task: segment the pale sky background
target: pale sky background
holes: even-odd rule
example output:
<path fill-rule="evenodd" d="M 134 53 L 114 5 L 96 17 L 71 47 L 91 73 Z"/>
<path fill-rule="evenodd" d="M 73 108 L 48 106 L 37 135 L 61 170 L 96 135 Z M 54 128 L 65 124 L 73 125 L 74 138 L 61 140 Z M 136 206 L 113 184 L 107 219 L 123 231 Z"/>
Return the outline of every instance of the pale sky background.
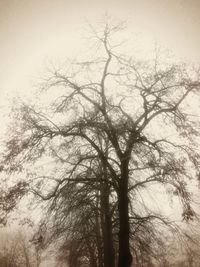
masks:
<path fill-rule="evenodd" d="M 150 51 L 156 43 L 165 48 L 171 51 L 175 58 L 200 62 L 200 0 L 194 0 L 100 0 L 34 0 L 0 0 L 0 121 L 1 123 L 0 134 L 5 127 L 8 120 L 7 115 L 9 100 L 16 96 L 30 95 L 33 81 L 37 81 L 37 77 L 41 75 L 41 71 L 48 60 L 64 59 L 66 57 L 79 55 L 86 31 L 86 20 L 96 23 L 106 12 L 111 16 L 120 20 L 126 20 L 130 37 L 136 40 L 135 47 Z"/>
<path fill-rule="evenodd" d="M 64 58 L 65 56 L 76 55 L 81 47 L 83 32 L 86 28 L 85 21 L 88 20 L 92 23 L 98 21 L 106 12 L 115 18 L 119 19 L 126 20 L 128 28 L 133 38 L 137 40 L 136 46 L 140 46 L 146 49 L 151 49 L 155 42 L 171 51 L 178 58 L 185 58 L 194 61 L 200 61 L 200 0 L 113 0 L 108 1 L 84 0 L 0 0 L 0 106 L 6 105 L 6 98 L 10 97 L 21 92 L 25 93 L 30 91 L 30 81 L 34 81 L 44 64 L 45 60 L 50 59 Z"/>

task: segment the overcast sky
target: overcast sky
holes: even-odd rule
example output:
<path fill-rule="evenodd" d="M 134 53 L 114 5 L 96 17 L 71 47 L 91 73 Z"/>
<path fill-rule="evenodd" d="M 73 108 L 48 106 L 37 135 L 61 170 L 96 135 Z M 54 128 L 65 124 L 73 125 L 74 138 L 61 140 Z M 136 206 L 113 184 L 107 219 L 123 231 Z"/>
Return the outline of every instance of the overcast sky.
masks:
<path fill-rule="evenodd" d="M 196 0 L 119 0 L 112 1 L 82 0 L 21 0 L 0 0 L 0 91 L 0 104 L 4 103 L 6 95 L 12 95 L 19 90 L 24 91 L 29 90 L 26 86 L 37 74 L 44 63 L 46 59 L 55 59 L 61 57 L 68 56 L 77 53 L 81 45 L 82 33 L 85 26 L 84 21 L 88 20 L 92 22 L 97 20 L 102 17 L 105 12 L 114 17 L 120 19 L 127 20 L 127 24 L 131 32 L 139 41 L 143 45 L 147 48 L 152 46 L 155 41 L 169 49 L 178 57 L 183 57 L 196 61 L 200 61 L 200 36 L 199 32 L 200 24 L 200 1 Z"/>
<path fill-rule="evenodd" d="M 22 96 L 27 94 L 30 95 L 32 82 L 37 79 L 45 65 L 46 61 L 63 59 L 70 56 L 78 56 L 81 50 L 83 43 L 83 38 L 86 34 L 86 20 L 95 23 L 101 19 L 106 12 L 114 18 L 127 21 L 127 26 L 130 33 L 129 37 L 134 39 L 136 48 L 141 48 L 141 50 L 151 50 L 156 43 L 165 48 L 171 51 L 175 58 L 200 62 L 200 0 L 194 0 L 100 0 L 34 0 L 0 0 L 0 120 L 1 124 L 0 135 L 8 120 L 6 111 L 9 103 L 8 100 L 17 95 Z"/>
<path fill-rule="evenodd" d="M 130 36 L 137 41 L 135 45 L 145 50 L 152 49 L 156 43 L 165 48 L 171 50 L 173 55 L 178 59 L 183 59 L 200 62 L 200 0 L 104 0 L 40 0 L 0 0 L 0 120 L 1 124 L 0 135 L 8 120 L 6 112 L 8 104 L 8 100 L 17 95 L 30 94 L 32 81 L 37 80 L 47 60 L 58 60 L 70 56 L 78 56 L 86 30 L 86 20 L 95 23 L 107 12 L 111 16 L 120 20 L 126 20 Z"/>

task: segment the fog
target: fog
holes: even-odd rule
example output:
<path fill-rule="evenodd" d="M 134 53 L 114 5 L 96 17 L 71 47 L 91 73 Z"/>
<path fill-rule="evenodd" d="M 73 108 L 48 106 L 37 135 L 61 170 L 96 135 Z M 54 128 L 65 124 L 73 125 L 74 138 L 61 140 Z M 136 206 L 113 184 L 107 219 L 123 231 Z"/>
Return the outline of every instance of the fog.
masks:
<path fill-rule="evenodd" d="M 185 1 L 181 0 L 170 0 L 166 1 L 152 0 L 147 1 L 143 0 L 92 1 L 86 0 L 81 1 L 61 0 L 56 1 L 46 0 L 42 1 L 10 0 L 0 0 L 0 7 L 0 119 L 1 123 L 0 136 L 2 151 L 4 151 L 4 143 L 8 128 L 12 121 L 11 111 L 19 99 L 24 102 L 39 103 L 41 81 L 51 67 L 59 68 L 71 59 L 72 61 L 81 59 L 90 52 L 92 38 L 90 36 L 90 24 L 96 29 L 108 17 L 113 22 L 124 21 L 126 28 L 122 38 L 126 41 L 122 46 L 122 53 L 132 55 L 137 59 L 148 60 L 153 58 L 157 52 L 161 55 L 161 60 L 170 63 L 193 63 L 195 67 L 200 61 L 200 37 L 199 33 L 200 19 L 200 2 L 196 0 Z M 180 202 L 175 198 L 174 203 L 170 202 L 167 193 L 158 187 L 154 187 L 144 194 L 144 199 L 148 200 L 153 211 L 160 212 L 181 224 Z M 29 194 L 28 198 L 22 199 L 19 205 L 9 218 L 9 229 L 17 230 L 19 224 L 30 212 L 30 217 L 34 224 L 35 230 L 44 210 L 42 205 L 32 204 L 32 196 Z M 197 116 L 200 105 L 200 101 L 191 97 L 188 101 L 191 113 Z M 195 197 L 197 210 L 199 204 L 197 180 L 190 183 L 190 191 Z M 57 91 L 48 96 L 44 94 L 42 105 L 46 105 L 57 95 Z M 50 263 L 44 258 L 40 266 L 46 266 L 50 267 Z M 41 165 L 51 171 L 49 166 L 46 158 Z M 55 255 L 45 251 L 50 259 L 54 260 Z M 3 173 L 1 184 L 5 178 Z M 11 183 L 6 182 L 6 186 Z"/>

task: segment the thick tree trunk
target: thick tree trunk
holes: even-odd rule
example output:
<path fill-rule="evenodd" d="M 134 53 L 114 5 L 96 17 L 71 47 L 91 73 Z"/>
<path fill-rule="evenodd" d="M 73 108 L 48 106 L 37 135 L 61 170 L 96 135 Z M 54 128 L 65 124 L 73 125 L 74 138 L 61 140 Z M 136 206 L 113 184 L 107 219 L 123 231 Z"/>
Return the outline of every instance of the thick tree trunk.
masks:
<path fill-rule="evenodd" d="M 132 263 L 132 256 L 130 251 L 129 238 L 129 231 L 130 233 L 129 224 L 129 214 L 128 207 L 129 203 L 128 192 L 128 163 L 124 162 L 126 163 L 122 163 L 121 168 L 121 179 L 119 187 L 118 198 L 118 202 L 119 222 L 119 252 L 118 263 L 118 267 L 130 267 Z"/>
<path fill-rule="evenodd" d="M 102 229 L 103 235 L 104 255 L 104 267 L 115 267 L 115 253 L 113 244 L 112 231 L 112 223 L 110 211 L 109 200 L 109 187 L 107 183 L 104 183 L 102 187 L 101 198 L 102 219 Z"/>

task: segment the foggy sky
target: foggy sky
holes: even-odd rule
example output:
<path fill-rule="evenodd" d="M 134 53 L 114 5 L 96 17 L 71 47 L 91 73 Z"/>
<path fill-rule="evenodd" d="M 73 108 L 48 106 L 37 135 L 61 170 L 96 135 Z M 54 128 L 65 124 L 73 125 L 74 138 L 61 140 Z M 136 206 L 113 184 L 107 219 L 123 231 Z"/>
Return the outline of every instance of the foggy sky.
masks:
<path fill-rule="evenodd" d="M 114 17 L 120 19 L 127 20 L 128 27 L 143 46 L 150 47 L 155 41 L 169 49 L 178 57 L 183 57 L 196 61 L 200 61 L 200 36 L 199 32 L 200 20 L 200 1 L 196 0 L 130 0 L 96 1 L 82 0 L 78 1 L 66 0 L 0 0 L 0 103 L 2 104 L 4 97 L 19 90 L 25 91 L 28 83 L 36 75 L 46 58 L 58 58 L 76 53 L 81 46 L 82 32 L 85 25 L 84 23 L 86 19 L 92 22 L 102 17 L 105 12 Z"/>
<path fill-rule="evenodd" d="M 111 16 L 120 20 L 126 20 L 128 29 L 132 37 L 138 41 L 137 45 L 147 50 L 152 48 L 156 42 L 167 49 L 171 50 L 175 57 L 200 62 L 200 0 L 115 0 L 111 1 L 67 0 L 0 0 L 0 115 L 1 128 L 5 126 L 8 119 L 6 113 L 1 112 L 2 108 L 5 111 L 8 104 L 8 100 L 17 95 L 31 94 L 31 83 L 39 74 L 46 60 L 51 59 L 61 59 L 66 56 L 77 56 L 83 42 L 84 32 L 86 28 L 85 21 L 97 22 L 106 12 Z"/>

